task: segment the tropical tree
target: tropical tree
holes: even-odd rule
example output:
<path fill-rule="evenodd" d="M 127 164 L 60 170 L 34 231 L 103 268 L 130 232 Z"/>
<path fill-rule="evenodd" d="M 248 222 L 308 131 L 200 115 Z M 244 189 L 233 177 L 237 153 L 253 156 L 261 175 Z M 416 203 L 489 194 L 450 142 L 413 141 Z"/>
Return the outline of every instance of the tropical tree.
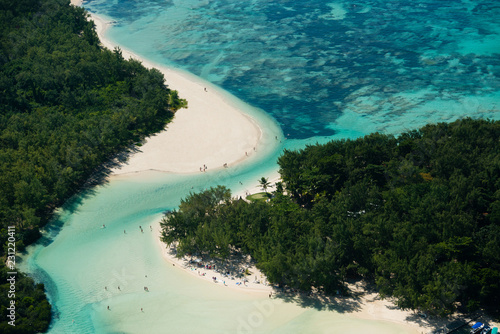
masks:
<path fill-rule="evenodd" d="M 267 192 L 267 188 L 270 187 L 271 187 L 271 183 L 268 180 L 268 178 L 262 177 L 259 181 L 259 183 L 262 188 L 265 192 Z"/>
<path fill-rule="evenodd" d="M 278 159 L 282 184 L 277 184 L 273 198 L 268 201 L 244 201 L 204 200 L 212 197 L 202 193 L 182 201 L 179 210 L 164 228 L 164 235 L 179 241 L 184 250 L 224 258 L 235 250 L 250 254 L 270 282 L 302 291 L 316 290 L 329 294 L 348 290 L 347 279 L 357 278 L 375 283 L 381 296 L 392 296 L 399 307 L 445 316 L 457 310 L 475 312 L 478 308 L 500 314 L 500 197 L 500 121 L 491 121 L 464 119 L 450 124 L 442 123 L 425 127 L 397 137 L 374 134 L 354 140 L 333 141 L 322 145 L 309 146 L 299 151 L 287 151 Z M 44 189 L 25 178 L 13 187 L 14 194 L 25 194 L 25 187 L 37 188 L 37 196 L 44 197 Z M 263 177 L 258 181 L 265 191 L 270 185 L 267 178 Z"/>

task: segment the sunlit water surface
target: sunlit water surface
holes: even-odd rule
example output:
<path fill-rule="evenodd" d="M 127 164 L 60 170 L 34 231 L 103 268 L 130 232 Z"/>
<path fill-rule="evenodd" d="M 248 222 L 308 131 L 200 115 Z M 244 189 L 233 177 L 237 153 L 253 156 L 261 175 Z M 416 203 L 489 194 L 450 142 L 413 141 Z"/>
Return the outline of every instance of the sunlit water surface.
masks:
<path fill-rule="evenodd" d="M 343 305 L 344 309 L 325 309 L 316 304 L 302 305 L 239 292 L 199 280 L 165 263 L 149 226 L 155 226 L 164 211 L 175 208 L 188 193 L 219 184 L 227 185 L 236 193 L 255 187 L 260 177 L 272 175 L 277 170 L 276 159 L 284 148 L 300 148 L 308 144 L 336 138 L 355 138 L 374 131 L 396 134 L 431 122 L 450 121 L 463 117 L 499 119 L 500 29 L 500 6 L 492 1 L 421 1 L 411 4 L 406 1 L 331 2 L 318 0 L 280 1 L 185 0 L 173 1 L 92 0 L 84 3 L 84 7 L 115 22 L 108 34 L 109 38 L 140 55 L 155 62 L 184 69 L 219 86 L 271 116 L 278 122 L 286 138 L 271 152 L 249 164 L 204 174 L 170 175 L 151 173 L 115 178 L 70 200 L 47 230 L 41 244 L 31 248 L 21 267 L 45 284 L 56 314 L 50 333 L 341 333 L 345 332 L 408 333 L 406 329 L 394 324 L 355 319 L 357 305 Z M 264 116 L 250 110 L 266 132 L 272 127 Z"/>

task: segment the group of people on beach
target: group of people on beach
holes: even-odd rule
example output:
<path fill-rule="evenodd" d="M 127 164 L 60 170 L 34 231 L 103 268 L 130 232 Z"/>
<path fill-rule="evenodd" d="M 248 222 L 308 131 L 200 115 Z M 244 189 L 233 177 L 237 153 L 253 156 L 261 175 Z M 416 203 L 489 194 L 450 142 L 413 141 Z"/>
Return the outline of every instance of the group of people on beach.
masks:
<path fill-rule="evenodd" d="M 204 163 L 203 167 L 200 167 L 200 172 L 206 172 L 206 171 L 208 168 Z M 223 166 L 224 168 L 228 168 L 228 163 L 224 163 Z M 246 151 L 245 150 L 245 155 L 248 156 L 248 152 Z M 254 146 L 253 150 L 256 151 L 256 149 Z"/>
<path fill-rule="evenodd" d="M 206 264 L 191 260 L 190 259 L 190 264 L 196 264 L 197 268 L 202 268 L 206 270 L 213 270 L 219 272 L 216 268 L 216 264 Z M 222 282 L 224 286 L 228 286 L 224 280 L 221 281 L 217 280 L 217 276 L 212 276 L 212 282 L 217 283 Z M 247 286 L 248 279 L 244 278 L 241 282 L 234 283 L 238 286 L 242 285 Z M 234 280 L 234 277 L 231 277 L 231 273 L 229 271 L 225 272 L 222 272 L 222 276 L 225 276 Z M 198 269 L 198 276 L 206 276 L 206 272 L 202 273 Z M 149 288 L 146 286 L 143 287 L 144 291 L 149 293 Z M 143 227 L 139 226 L 141 233 L 144 233 Z M 107 308 L 108 312 L 112 310 L 108 304 Z M 121 290 L 120 286 L 116 287 L 120 292 Z M 108 291 L 107 285 L 103 288 Z M 269 299 L 272 295 L 272 292 L 269 293 Z M 144 312 L 143 308 L 140 308 L 141 312 Z M 153 231 L 151 224 L 150 226 L 150 230 Z M 124 230 L 123 233 L 126 234 L 126 230 Z M 244 272 L 243 268 L 240 273 Z M 192 270 L 196 270 L 195 268 L 191 268 Z M 205 170 L 206 168 L 205 164 L 204 166 Z M 105 228 L 105 225 L 102 226 Z M 172 265 L 175 266 L 175 264 Z M 223 164 L 226 165 L 228 164 Z"/>
<path fill-rule="evenodd" d="M 197 271 L 198 275 L 202 277 L 206 276 L 206 272 L 202 272 L 198 269 L 201 268 L 207 270 L 213 270 L 221 274 L 222 278 L 226 277 L 231 280 L 235 280 L 235 277 L 231 275 L 231 273 L 229 270 L 225 271 L 217 270 L 215 264 L 208 264 L 200 262 L 196 260 L 190 259 L 186 268 L 192 271 Z M 235 282 L 235 286 L 248 286 L 249 281 L 247 277 L 243 277 L 240 282 Z M 261 279 L 260 281 L 256 275 L 253 283 L 258 284 L 262 284 L 268 286 L 265 279 L 262 283 Z M 211 279 L 215 283 L 223 282 L 224 286 L 228 286 L 224 280 L 217 280 L 217 276 L 212 276 Z M 247 269 L 239 268 L 238 272 L 240 275 L 245 273 Z"/>

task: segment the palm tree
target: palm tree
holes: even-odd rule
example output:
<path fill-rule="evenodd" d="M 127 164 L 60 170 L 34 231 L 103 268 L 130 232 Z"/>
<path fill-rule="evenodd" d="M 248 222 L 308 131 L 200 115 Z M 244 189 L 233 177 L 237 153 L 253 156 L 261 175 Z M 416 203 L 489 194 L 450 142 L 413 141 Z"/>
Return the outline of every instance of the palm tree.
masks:
<path fill-rule="evenodd" d="M 268 182 L 268 178 L 262 177 L 259 181 L 260 185 L 264 190 L 267 194 L 267 188 L 272 186 L 270 182 Z"/>

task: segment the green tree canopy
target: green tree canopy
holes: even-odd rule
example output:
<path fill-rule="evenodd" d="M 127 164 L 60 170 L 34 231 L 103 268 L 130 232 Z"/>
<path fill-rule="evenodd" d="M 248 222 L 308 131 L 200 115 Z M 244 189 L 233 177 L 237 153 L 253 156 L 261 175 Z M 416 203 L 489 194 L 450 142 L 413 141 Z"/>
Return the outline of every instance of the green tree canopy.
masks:
<path fill-rule="evenodd" d="M 398 305 L 406 309 L 416 309 L 443 316 L 458 309 L 470 312 L 483 308 L 498 314 L 500 302 L 500 147 L 500 122 L 465 119 L 448 124 L 442 123 L 431 125 L 396 136 L 373 134 L 354 140 L 343 140 L 310 146 L 298 151 L 286 151 L 279 159 L 280 172 L 287 196 L 278 191 L 270 203 L 235 201 L 211 208 L 211 212 L 229 213 L 216 225 L 212 224 L 213 214 L 198 215 L 197 226 L 211 226 L 202 230 L 192 229 L 189 239 L 165 229 L 163 234 L 173 240 L 191 240 L 199 252 L 214 248 L 215 235 L 224 233 L 233 247 L 251 255 L 271 282 L 307 291 L 314 287 L 327 293 L 348 289 L 345 283 L 350 277 L 376 283 L 381 295 L 395 297 Z M 175 218 L 181 226 L 188 216 L 179 210 Z M 202 234 L 206 241 L 197 243 Z"/>
<path fill-rule="evenodd" d="M 119 49 L 113 51 L 102 48 L 92 23 L 83 8 L 68 5 L 70 0 L 0 0 L 0 239 L 3 243 L 0 249 L 0 257 L 4 257 L 8 248 L 8 225 L 15 228 L 17 253 L 40 236 L 39 230 L 48 222 L 54 210 L 80 189 L 114 155 L 151 134 L 162 130 L 178 108 L 186 106 L 186 102 L 166 86 L 163 75 L 156 69 L 148 70 L 136 60 L 125 61 Z M 31 279 L 23 275 L 17 282 L 16 300 L 19 306 L 16 326 L 1 327 L 1 333 L 34 333 L 46 330 L 50 321 L 50 307 L 43 293 L 43 286 L 35 285 Z M 6 319 L 5 303 L 1 302 L 2 318 Z M 0 273 L 4 274 L 5 266 L 2 260 Z"/>

